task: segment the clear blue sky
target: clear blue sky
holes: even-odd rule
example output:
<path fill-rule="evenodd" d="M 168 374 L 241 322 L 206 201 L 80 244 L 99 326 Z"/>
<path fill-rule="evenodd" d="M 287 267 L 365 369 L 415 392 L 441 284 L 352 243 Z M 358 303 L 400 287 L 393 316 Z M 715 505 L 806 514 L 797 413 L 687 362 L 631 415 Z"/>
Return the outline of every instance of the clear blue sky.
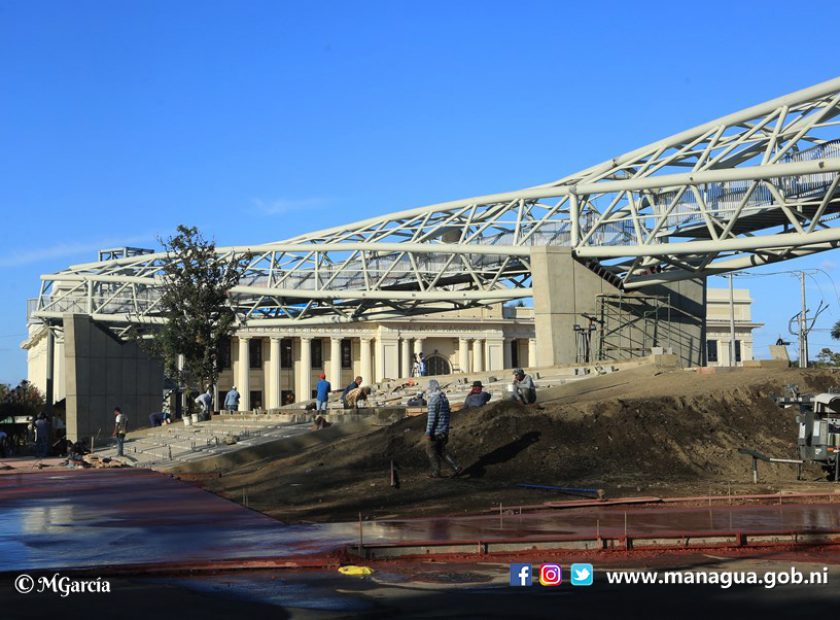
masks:
<path fill-rule="evenodd" d="M 835 2 L 497 2 L 213 2 L 0 0 L 0 207 L 3 213 L 0 273 L 6 290 L 0 312 L 0 382 L 14 382 L 25 376 L 25 354 L 18 347 L 25 335 L 25 301 L 37 295 L 39 274 L 94 258 L 97 248 L 127 244 L 154 247 L 156 237 L 171 233 L 178 223 L 195 224 L 221 244 L 273 241 L 323 226 L 445 200 L 524 187 L 548 181 L 704 121 L 840 74 L 837 40 L 840 6 Z M 790 276 L 749 280 L 755 298 L 754 317 L 768 325 L 756 335 L 761 351 L 782 332 L 798 305 L 798 282 Z M 809 282 L 809 294 L 832 304 L 820 328 L 840 318 L 840 303 L 827 276 Z M 772 269 L 822 266 L 840 284 L 840 255 L 831 253 Z M 831 342 L 823 331 L 812 346 Z"/>

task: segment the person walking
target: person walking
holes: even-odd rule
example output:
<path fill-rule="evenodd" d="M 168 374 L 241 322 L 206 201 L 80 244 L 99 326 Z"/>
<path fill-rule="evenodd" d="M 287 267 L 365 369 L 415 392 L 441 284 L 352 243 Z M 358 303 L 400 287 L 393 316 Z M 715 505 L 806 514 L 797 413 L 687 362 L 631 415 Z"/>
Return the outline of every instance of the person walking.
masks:
<path fill-rule="evenodd" d="M 522 368 L 517 368 L 514 373 L 512 400 L 519 402 L 526 405 L 536 403 L 536 387 L 531 376 L 526 374 Z"/>
<path fill-rule="evenodd" d="M 428 382 L 428 407 L 426 433 L 426 450 L 431 466 L 430 478 L 440 478 L 441 460 L 445 460 L 453 470 L 456 477 L 462 473 L 462 468 L 446 450 L 450 427 L 450 406 L 446 395 L 442 392 L 438 381 L 433 379 Z"/>
<path fill-rule="evenodd" d="M 342 405 L 344 409 L 352 408 L 348 405 L 347 398 L 350 392 L 360 387 L 363 380 L 362 376 L 357 376 L 351 383 L 346 386 L 342 393 L 341 398 Z"/>
<path fill-rule="evenodd" d="M 240 395 L 237 390 L 236 386 L 233 386 L 230 391 L 228 391 L 225 397 L 224 405 L 224 409 L 230 411 L 238 411 L 238 408 L 240 399 Z"/>
<path fill-rule="evenodd" d="M 473 381 L 472 389 L 465 399 L 464 405 L 464 409 L 483 406 L 489 402 L 491 398 L 491 394 L 483 390 L 483 386 L 481 380 Z"/>
<path fill-rule="evenodd" d="M 326 378 L 326 374 L 321 373 L 319 382 L 316 386 L 316 411 L 327 411 L 328 400 L 331 389 L 331 383 Z"/>
<path fill-rule="evenodd" d="M 424 377 L 428 375 L 427 363 L 423 352 L 418 353 L 418 358 L 419 372 L 421 377 Z"/>
<path fill-rule="evenodd" d="M 113 412 L 114 414 L 114 430 L 112 436 L 116 438 L 117 446 L 117 456 L 124 456 L 124 442 L 127 429 L 127 416 L 121 411 L 120 407 L 115 407 Z"/>

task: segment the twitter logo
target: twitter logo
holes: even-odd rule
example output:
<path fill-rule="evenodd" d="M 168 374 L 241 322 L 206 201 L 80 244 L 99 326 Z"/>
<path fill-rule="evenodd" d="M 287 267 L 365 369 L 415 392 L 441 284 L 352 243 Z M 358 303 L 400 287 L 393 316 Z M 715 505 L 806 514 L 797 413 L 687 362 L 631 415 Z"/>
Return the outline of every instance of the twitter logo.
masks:
<path fill-rule="evenodd" d="M 592 564 L 586 563 L 576 563 L 571 565 L 570 572 L 570 581 L 572 586 L 590 586 L 593 584 L 594 570 Z"/>

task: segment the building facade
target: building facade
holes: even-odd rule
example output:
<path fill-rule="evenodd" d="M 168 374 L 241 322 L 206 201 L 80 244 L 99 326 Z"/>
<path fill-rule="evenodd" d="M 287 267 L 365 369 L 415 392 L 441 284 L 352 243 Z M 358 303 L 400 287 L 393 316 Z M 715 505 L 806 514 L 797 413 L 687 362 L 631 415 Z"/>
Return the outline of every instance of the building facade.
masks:
<path fill-rule="evenodd" d="M 707 288 L 706 331 L 706 358 L 708 366 L 741 366 L 745 360 L 753 360 L 753 330 L 762 327 L 763 323 L 752 322 L 751 311 L 752 300 L 748 289 L 733 289 L 733 301 L 731 305 L 729 288 Z M 735 333 L 734 363 L 730 365 L 731 324 L 730 320 L 731 312 L 734 313 Z"/>
<path fill-rule="evenodd" d="M 240 407 L 250 409 L 274 409 L 290 402 L 311 398 L 320 375 L 325 374 L 335 390 L 344 386 L 358 375 L 369 383 L 410 376 L 415 355 L 421 351 L 426 356 L 429 374 L 442 375 L 467 372 L 489 372 L 521 367 L 538 367 L 533 307 L 500 305 L 404 319 L 331 326 L 289 329 L 269 328 L 240 330 L 228 340 L 220 355 L 221 363 L 216 402 L 220 402 L 231 387 L 236 386 L 241 395 Z M 28 378 L 46 394 L 49 380 L 54 401 L 61 401 L 68 394 L 66 342 L 49 338 L 47 328 L 33 323 L 29 339 L 22 345 L 28 351 Z M 729 366 L 729 290 L 708 288 L 707 293 L 706 326 L 706 355 L 709 366 Z M 753 358 L 752 330 L 763 325 L 751 320 L 751 299 L 748 289 L 735 289 L 736 365 Z M 53 361 L 52 373 L 47 372 L 50 357 Z"/>

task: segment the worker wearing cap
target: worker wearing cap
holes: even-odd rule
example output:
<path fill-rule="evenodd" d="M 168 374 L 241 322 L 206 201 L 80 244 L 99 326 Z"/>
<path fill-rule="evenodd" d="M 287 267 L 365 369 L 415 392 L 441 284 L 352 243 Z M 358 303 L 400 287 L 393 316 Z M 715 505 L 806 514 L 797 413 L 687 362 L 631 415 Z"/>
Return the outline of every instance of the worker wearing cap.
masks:
<path fill-rule="evenodd" d="M 238 411 L 240 396 L 235 386 L 233 386 L 230 391 L 228 391 L 225 397 L 224 405 L 224 409 L 230 411 Z"/>
<path fill-rule="evenodd" d="M 517 368 L 514 372 L 513 388 L 512 399 L 526 405 L 536 403 L 536 387 L 531 376 L 525 374 L 523 368 Z"/>
<path fill-rule="evenodd" d="M 478 380 L 473 382 L 472 388 L 470 392 L 467 396 L 464 403 L 464 409 L 475 407 L 480 407 L 486 404 L 491 398 L 491 394 L 483 390 L 482 381 Z"/>
<path fill-rule="evenodd" d="M 328 403 L 329 393 L 331 390 L 331 383 L 326 380 L 326 374 L 322 373 L 320 375 L 320 379 L 316 386 L 316 411 L 326 411 Z"/>

